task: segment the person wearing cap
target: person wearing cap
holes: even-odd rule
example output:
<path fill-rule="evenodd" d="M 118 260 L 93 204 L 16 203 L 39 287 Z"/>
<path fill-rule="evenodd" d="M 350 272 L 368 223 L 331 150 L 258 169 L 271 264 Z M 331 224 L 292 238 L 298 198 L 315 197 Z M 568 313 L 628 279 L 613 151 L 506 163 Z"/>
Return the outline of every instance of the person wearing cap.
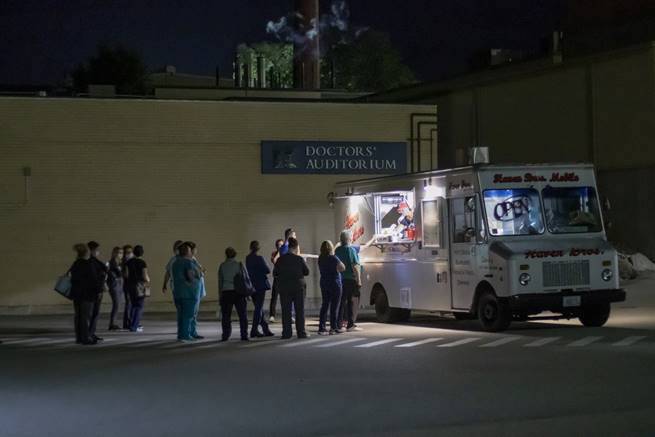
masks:
<path fill-rule="evenodd" d="M 95 272 L 96 281 L 94 286 L 95 298 L 91 316 L 89 323 L 89 334 L 90 338 L 98 342 L 99 342 L 104 340 L 96 335 L 97 324 L 100 312 L 103 295 L 104 291 L 108 289 L 107 285 L 108 265 L 99 259 L 100 253 L 100 244 L 94 241 L 89 241 L 87 245 L 89 249 L 90 256 L 89 260 Z"/>

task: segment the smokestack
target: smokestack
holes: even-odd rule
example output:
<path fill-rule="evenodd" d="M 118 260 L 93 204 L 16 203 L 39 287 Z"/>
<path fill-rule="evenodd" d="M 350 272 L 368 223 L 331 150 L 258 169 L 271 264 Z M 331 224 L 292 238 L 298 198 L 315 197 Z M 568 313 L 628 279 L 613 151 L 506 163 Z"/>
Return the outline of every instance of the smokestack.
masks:
<path fill-rule="evenodd" d="M 320 57 L 319 34 L 319 0 L 294 0 L 295 30 L 303 38 L 296 38 L 294 45 L 294 62 L 293 66 L 294 84 L 294 88 L 301 89 L 320 89 Z"/>
<path fill-rule="evenodd" d="M 234 79 L 234 87 L 236 88 L 240 88 L 241 86 L 241 65 L 238 54 L 235 54 L 234 63 L 234 73 L 233 71 Z"/>
<path fill-rule="evenodd" d="M 260 56 L 257 57 L 257 87 L 260 88 L 265 88 L 267 87 L 266 80 L 266 73 L 264 67 L 265 66 L 264 57 L 260 55 Z"/>

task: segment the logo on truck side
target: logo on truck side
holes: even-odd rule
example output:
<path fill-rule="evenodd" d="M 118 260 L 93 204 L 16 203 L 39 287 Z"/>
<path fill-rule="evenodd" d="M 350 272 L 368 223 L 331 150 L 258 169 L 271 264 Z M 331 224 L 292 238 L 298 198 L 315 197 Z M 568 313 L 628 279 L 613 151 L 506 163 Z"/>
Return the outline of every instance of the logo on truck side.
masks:
<path fill-rule="evenodd" d="M 525 257 L 526 259 L 535 258 L 553 258 L 562 257 L 566 255 L 571 257 L 584 256 L 589 256 L 600 255 L 605 254 L 603 250 L 597 248 L 585 249 L 575 248 L 571 248 L 567 253 L 563 250 L 543 251 L 530 251 L 526 252 Z"/>
<path fill-rule="evenodd" d="M 531 173 L 527 173 L 523 175 L 514 175 L 494 174 L 493 184 L 503 183 L 501 184 L 511 183 L 544 182 L 577 182 L 580 180 L 578 175 L 573 172 L 559 173 L 561 172 L 553 172 L 549 180 L 543 175 L 536 175 Z"/>

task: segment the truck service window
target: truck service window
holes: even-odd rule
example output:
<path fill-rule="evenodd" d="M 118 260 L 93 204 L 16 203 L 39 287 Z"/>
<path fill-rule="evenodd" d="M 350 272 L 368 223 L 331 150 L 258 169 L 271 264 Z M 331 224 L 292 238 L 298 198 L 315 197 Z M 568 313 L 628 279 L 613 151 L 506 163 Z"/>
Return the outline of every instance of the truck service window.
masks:
<path fill-rule="evenodd" d="M 543 218 L 540 205 L 539 193 L 534 189 L 497 189 L 484 191 L 484 202 L 489 228 L 489 233 L 493 236 L 513 236 L 543 234 L 544 230 Z"/>
<path fill-rule="evenodd" d="M 547 187 L 542 190 L 547 227 L 549 231 L 554 234 L 600 232 L 602 229 L 602 224 L 600 216 L 596 192 L 594 188 L 590 187 Z"/>
<path fill-rule="evenodd" d="M 376 195 L 376 241 L 379 243 L 388 243 L 414 241 L 416 237 L 416 229 L 414 221 L 414 193 L 410 191 L 406 192 L 387 193 Z"/>

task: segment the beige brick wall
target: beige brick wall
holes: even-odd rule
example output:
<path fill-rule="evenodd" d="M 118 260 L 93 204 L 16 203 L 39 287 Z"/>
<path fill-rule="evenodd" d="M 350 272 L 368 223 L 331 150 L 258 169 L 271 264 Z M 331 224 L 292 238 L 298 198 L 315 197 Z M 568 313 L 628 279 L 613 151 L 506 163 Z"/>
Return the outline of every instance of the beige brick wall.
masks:
<path fill-rule="evenodd" d="M 409 113 L 428 110 L 423 106 L 308 103 L 223 102 L 80 99 L 0 98 L 0 231 L 5 248 L 0 256 L 0 312 L 53 312 L 70 306 L 51 289 L 55 280 L 73 262 L 72 243 L 99 240 L 106 257 L 114 245 L 143 243 L 156 291 L 147 305 L 151 309 L 172 309 L 170 298 L 159 294 L 163 267 L 170 255 L 172 242 L 179 238 L 198 242 L 201 262 L 207 267 L 208 306 L 216 299 L 216 271 L 225 247 L 233 244 L 242 258 L 251 239 L 261 240 L 267 256 L 275 240 L 288 225 L 297 228 L 303 251 L 315 254 L 322 239 L 333 238 L 333 215 L 324 198 L 336 181 L 359 176 L 267 175 L 260 174 L 260 141 L 264 139 L 406 141 L 409 136 Z M 27 165 L 32 169 L 28 200 L 24 203 L 24 180 L 21 169 Z M 312 298 L 318 296 L 313 277 L 309 293 Z"/>

